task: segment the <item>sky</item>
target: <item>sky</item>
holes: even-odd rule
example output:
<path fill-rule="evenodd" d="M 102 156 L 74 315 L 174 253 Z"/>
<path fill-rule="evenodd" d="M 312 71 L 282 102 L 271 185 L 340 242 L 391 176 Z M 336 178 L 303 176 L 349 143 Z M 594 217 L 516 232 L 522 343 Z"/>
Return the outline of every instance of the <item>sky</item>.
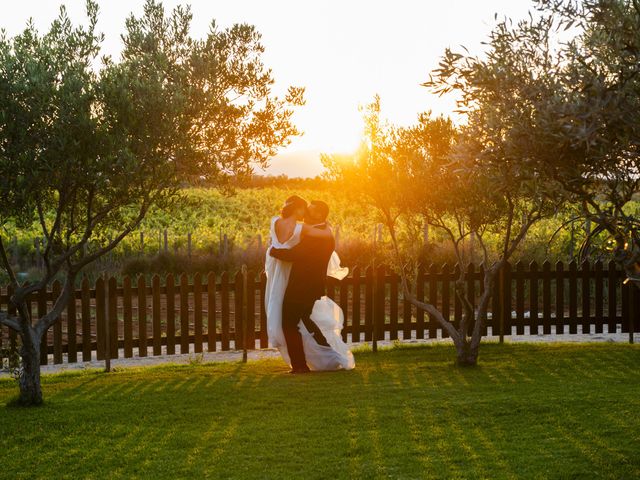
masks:
<path fill-rule="evenodd" d="M 419 84 L 425 82 L 447 47 L 459 50 L 462 44 L 473 54 L 482 54 L 482 44 L 495 22 L 494 15 L 519 20 L 534 6 L 530 0 L 328 0 L 316 1 L 294 0 L 166 0 L 162 3 L 168 8 L 187 3 L 191 5 L 194 16 L 192 31 L 194 37 L 204 37 L 213 18 L 221 28 L 237 23 L 251 23 L 260 31 L 265 48 L 264 63 L 273 70 L 276 93 L 284 93 L 288 85 L 306 86 L 306 105 L 296 111 L 294 122 L 303 133 L 273 158 L 266 174 L 296 176 L 314 176 L 321 173 L 320 153 L 349 153 L 357 148 L 362 134 L 362 121 L 359 106 L 369 103 L 377 93 L 381 96 L 383 116 L 397 125 L 410 125 L 420 112 L 431 110 L 436 114 L 450 114 L 456 105 L 452 98 L 437 97 Z M 20 32 L 30 17 L 42 32 L 58 14 L 59 6 L 64 2 L 73 21 L 85 22 L 85 0 L 0 0 L 0 25 L 10 36 Z M 99 30 L 105 34 L 103 53 L 118 56 L 125 19 L 132 13 L 140 16 L 144 0 L 99 0 L 100 8 Z"/>

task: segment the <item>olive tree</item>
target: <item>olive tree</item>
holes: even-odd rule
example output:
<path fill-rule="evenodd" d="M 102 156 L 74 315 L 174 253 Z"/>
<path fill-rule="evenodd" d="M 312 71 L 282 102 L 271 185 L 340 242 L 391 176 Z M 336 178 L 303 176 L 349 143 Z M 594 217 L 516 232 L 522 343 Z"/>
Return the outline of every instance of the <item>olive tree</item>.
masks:
<path fill-rule="evenodd" d="M 544 96 L 553 94 L 554 80 L 548 77 L 548 71 L 557 68 L 548 39 L 553 26 L 552 21 L 531 19 L 513 27 L 507 21 L 499 23 L 490 36 L 487 55 L 480 57 L 447 51 L 425 86 L 439 94 L 457 93 L 463 122 L 456 129 L 449 120 L 422 114 L 414 127 L 394 128 L 381 122 L 378 98 L 369 106 L 365 118 L 366 141 L 359 154 L 348 160 L 328 155 L 323 158 L 330 174 L 367 203 L 377 208 L 387 226 L 400 263 L 405 297 L 412 304 L 428 313 L 451 337 L 456 348 L 458 365 L 473 365 L 477 363 L 484 322 L 499 272 L 524 240 L 527 233 L 534 224 L 557 210 L 557 201 L 538 170 L 537 157 L 544 154 L 529 133 L 538 120 L 537 104 Z M 416 216 L 443 233 L 456 255 L 460 274 L 455 283 L 455 292 L 463 307 L 463 319 L 457 327 L 445 319 L 436 306 L 417 299 L 410 291 L 397 232 L 398 221 Z M 472 234 L 482 249 L 484 268 L 483 289 L 476 308 L 466 289 L 468 266 L 461 243 Z M 545 136 L 548 129 L 534 131 Z M 487 235 L 495 239 L 490 243 L 486 241 Z"/>
<path fill-rule="evenodd" d="M 303 89 L 290 87 L 285 99 L 272 94 L 273 75 L 261 62 L 263 50 L 259 33 L 250 25 L 236 25 L 222 30 L 213 23 L 206 37 L 198 40 L 190 35 L 190 8 L 180 7 L 167 14 L 159 3 L 147 0 L 142 16 L 127 18 L 120 58 L 100 58 L 102 36 L 96 30 L 99 9 L 94 1 L 87 1 L 87 25 L 73 25 L 63 8 L 46 33 L 40 34 L 30 22 L 22 33 L 10 39 L 3 33 L 0 39 L 0 224 L 11 222 L 20 225 L 38 224 L 46 243 L 43 253 L 44 269 L 40 278 L 30 284 L 19 282 L 6 246 L 6 240 L 0 232 L 0 267 L 6 271 L 11 285 L 10 310 L 0 311 L 0 323 L 16 331 L 20 337 L 22 366 L 19 401 L 24 404 L 42 403 L 39 360 L 42 339 L 61 314 L 75 290 L 76 280 L 84 267 L 110 251 L 138 225 L 152 206 L 161 208 L 180 199 L 179 186 L 197 176 L 219 185 L 231 176 L 247 174 L 255 163 L 265 165 L 270 157 L 297 132 L 291 120 L 294 106 L 302 104 Z M 39 318 L 33 317 L 28 304 L 29 295 L 50 285 L 57 278 L 64 284 L 49 313 Z"/>
<path fill-rule="evenodd" d="M 640 224 L 634 202 L 640 182 L 640 2 L 632 0 L 587 0 L 579 2 L 560 0 L 544 0 L 538 2 L 540 14 L 554 20 L 562 30 L 569 29 L 573 34 L 570 38 L 558 41 L 559 49 L 558 57 L 563 59 L 562 67 L 554 73 L 558 80 L 555 95 L 546 97 L 539 107 L 548 120 L 545 126 L 552 134 L 545 145 L 547 155 L 539 158 L 541 170 L 568 202 L 576 205 L 578 213 L 595 225 L 582 247 L 582 257 L 586 256 L 592 244 L 605 247 L 625 270 L 629 280 L 640 287 Z"/>

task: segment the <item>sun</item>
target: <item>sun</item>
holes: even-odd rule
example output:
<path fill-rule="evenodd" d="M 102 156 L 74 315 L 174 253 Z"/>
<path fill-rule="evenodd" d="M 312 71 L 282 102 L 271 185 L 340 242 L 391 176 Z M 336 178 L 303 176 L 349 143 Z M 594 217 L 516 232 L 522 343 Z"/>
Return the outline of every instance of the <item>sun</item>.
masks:
<path fill-rule="evenodd" d="M 291 150 L 300 150 L 315 151 L 323 153 L 351 153 L 357 150 L 361 142 L 363 130 L 362 120 L 356 105 L 350 112 L 341 105 L 335 105 L 331 99 L 327 100 L 319 99 L 313 103 L 309 102 L 306 108 L 296 113 L 294 121 L 303 134 L 292 143 Z"/>
<path fill-rule="evenodd" d="M 362 141 L 363 136 L 362 127 L 362 121 L 358 114 L 353 117 L 349 116 L 344 116 L 331 119 L 327 119 L 317 128 L 322 128 L 323 132 L 321 146 L 326 153 L 338 153 L 342 154 L 351 153 L 357 150 Z"/>

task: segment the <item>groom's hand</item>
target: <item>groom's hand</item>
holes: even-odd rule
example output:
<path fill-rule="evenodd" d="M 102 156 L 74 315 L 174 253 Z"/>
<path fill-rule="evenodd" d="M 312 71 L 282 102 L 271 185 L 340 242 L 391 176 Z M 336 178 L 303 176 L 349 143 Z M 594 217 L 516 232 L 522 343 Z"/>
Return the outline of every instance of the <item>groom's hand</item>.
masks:
<path fill-rule="evenodd" d="M 295 246 L 290 249 L 280 249 L 272 247 L 270 251 L 270 255 L 280 260 L 289 262 L 293 262 L 301 259 L 307 254 L 304 242 L 303 242 Z"/>
<path fill-rule="evenodd" d="M 283 256 L 282 251 L 287 252 L 287 249 L 280 249 L 272 247 L 271 247 L 269 252 L 270 256 L 274 257 L 275 258 L 282 259 Z"/>

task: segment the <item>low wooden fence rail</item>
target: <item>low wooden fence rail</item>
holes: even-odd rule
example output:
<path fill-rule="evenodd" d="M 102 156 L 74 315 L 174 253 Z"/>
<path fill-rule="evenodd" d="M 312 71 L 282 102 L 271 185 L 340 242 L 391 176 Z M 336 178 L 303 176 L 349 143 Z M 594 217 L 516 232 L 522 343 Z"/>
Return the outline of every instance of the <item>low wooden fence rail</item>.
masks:
<path fill-rule="evenodd" d="M 247 273 L 246 305 L 243 293 L 244 276 L 239 271 L 234 277 L 227 274 L 153 276 L 148 284 L 145 277 L 99 280 L 92 287 L 85 278 L 59 321 L 51 328 L 43 342 L 41 364 L 103 360 L 108 350 L 111 358 L 154 355 L 168 355 L 243 348 L 244 338 L 248 349 L 268 347 L 264 304 L 265 274 Z M 538 334 L 543 335 L 627 332 L 632 342 L 640 298 L 636 288 L 623 283 L 624 274 L 613 264 L 535 264 L 507 265 L 485 321 L 484 334 L 492 336 Z M 403 299 L 398 276 L 382 266 L 374 270 L 355 268 L 345 280 L 329 282 L 328 293 L 342 308 L 345 314 L 344 339 L 352 342 L 371 341 L 374 330 L 378 339 L 446 338 L 447 334 L 422 311 L 417 311 Z M 456 324 L 462 317 L 462 306 L 454 294 L 453 283 L 457 277 L 458 267 L 445 265 L 421 269 L 416 280 L 415 290 L 418 297 L 434 304 Z M 33 315 L 40 317 L 50 309 L 62 286 L 55 282 L 50 290 L 37 292 L 29 299 Z M 469 292 L 477 301 L 482 289 L 482 267 L 471 265 L 467 279 Z M 0 291 L 0 309 L 9 309 L 10 289 Z M 0 338 L 4 345 L 15 340 L 15 334 L 3 328 Z M 242 330 L 241 314 L 246 311 L 246 334 Z"/>

